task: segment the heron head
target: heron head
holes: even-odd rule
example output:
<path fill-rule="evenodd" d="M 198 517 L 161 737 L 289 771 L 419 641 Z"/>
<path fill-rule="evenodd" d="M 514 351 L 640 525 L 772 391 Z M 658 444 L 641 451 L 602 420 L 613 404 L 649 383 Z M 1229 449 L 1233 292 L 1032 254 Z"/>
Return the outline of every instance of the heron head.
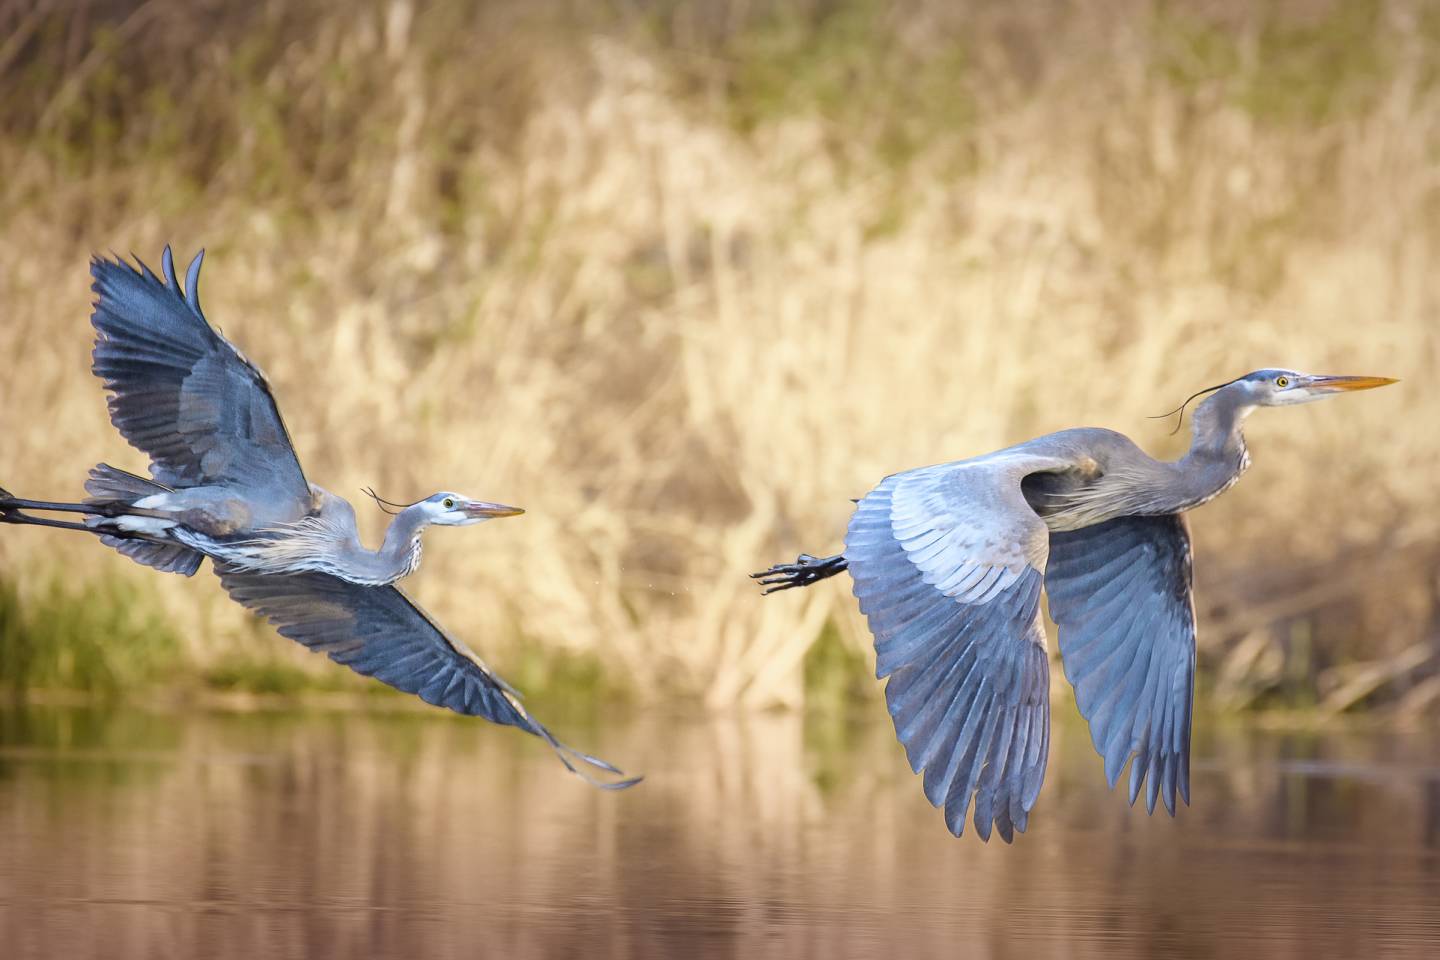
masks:
<path fill-rule="evenodd" d="M 1393 378 L 1360 376 L 1314 375 L 1286 369 L 1262 369 L 1246 375 L 1233 383 L 1245 390 L 1253 406 L 1282 406 L 1306 403 L 1343 393 L 1375 388 L 1398 382 Z"/>
<path fill-rule="evenodd" d="M 492 519 L 519 515 L 525 513 L 523 509 L 502 504 L 471 499 L 456 493 L 442 491 L 420 502 L 430 524 L 460 526 L 475 524 Z"/>
<path fill-rule="evenodd" d="M 1195 423 L 1197 430 L 1205 429 L 1203 423 L 1214 425 L 1215 410 L 1226 409 L 1232 412 L 1231 425 L 1244 419 L 1257 408 L 1264 406 L 1284 406 L 1305 403 L 1342 393 L 1379 387 L 1399 382 L 1392 378 L 1355 376 L 1311 375 L 1288 369 L 1268 368 L 1252 372 L 1230 381 L 1206 388 L 1191 395 L 1178 408 L 1155 418 L 1180 414 L 1175 430 L 1180 428 L 1186 407 L 1198 397 L 1210 395 L 1197 409 Z M 1210 410 L 1208 418 L 1201 414 Z"/>

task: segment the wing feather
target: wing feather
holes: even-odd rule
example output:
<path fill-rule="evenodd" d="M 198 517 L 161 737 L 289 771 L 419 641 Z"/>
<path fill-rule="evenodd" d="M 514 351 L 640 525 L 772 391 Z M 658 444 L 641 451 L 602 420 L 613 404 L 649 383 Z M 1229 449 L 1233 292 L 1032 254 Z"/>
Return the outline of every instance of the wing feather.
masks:
<path fill-rule="evenodd" d="M 1059 628 L 1059 640 L 1065 671 L 1075 689 L 1078 707 L 1089 722 L 1093 744 L 1104 759 L 1106 775 L 1112 787 L 1131 761 L 1128 791 L 1132 805 L 1145 788 L 1147 808 L 1153 812 L 1158 793 L 1173 816 L 1177 794 L 1188 804 L 1195 644 L 1190 538 L 1182 515 L 1124 517 L 1079 530 L 1051 534 L 1050 557 L 1045 577 L 1051 615 Z"/>
<path fill-rule="evenodd" d="M 856 593 L 875 639 L 877 676 L 887 679 L 886 702 L 912 770 L 923 775 L 924 793 L 932 804 L 943 807 L 948 828 L 960 836 L 973 807 L 973 825 L 983 839 L 996 830 L 1007 842 L 1024 829 L 1043 780 L 1048 748 L 1048 664 L 1038 608 L 1048 537 L 1045 525 L 1024 500 L 1019 482 L 1031 471 L 1069 469 L 1069 463 L 1052 458 L 1008 456 L 944 465 L 891 476 L 860 502 L 848 530 L 845 553 Z"/>
<path fill-rule="evenodd" d="M 547 741 L 569 770 L 606 789 L 620 789 L 634 784 L 639 778 L 600 782 L 571 762 L 571 757 L 606 773 L 620 774 L 614 766 L 562 744 L 522 706 L 518 694 L 498 676 L 470 648 L 443 630 L 395 586 L 363 586 L 321 573 L 281 575 L 247 573 L 217 560 L 214 565 L 223 586 L 233 599 L 269 620 L 282 635 L 327 655 L 336 662 L 432 704 L 500 724 L 518 727 Z"/>
<path fill-rule="evenodd" d="M 170 249 L 166 246 L 162 259 L 163 281 L 141 262 L 138 269 L 118 260 L 93 259 L 91 269 L 97 299 L 91 321 L 97 332 L 92 369 L 110 391 L 109 408 L 113 424 L 128 441 L 151 457 L 154 477 L 172 487 L 226 484 L 265 489 L 300 501 L 309 497 L 309 488 L 270 390 L 262 373 L 205 320 L 198 299 L 198 279 L 202 253 L 187 270 L 187 292 L 177 283 Z"/>

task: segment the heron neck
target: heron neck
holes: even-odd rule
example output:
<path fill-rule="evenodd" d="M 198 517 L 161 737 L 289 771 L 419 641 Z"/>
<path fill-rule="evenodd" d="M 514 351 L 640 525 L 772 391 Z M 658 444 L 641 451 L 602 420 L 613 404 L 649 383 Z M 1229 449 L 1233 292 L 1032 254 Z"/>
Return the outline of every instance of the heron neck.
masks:
<path fill-rule="evenodd" d="M 1183 509 L 1199 505 L 1216 496 L 1237 481 L 1249 464 L 1249 457 L 1243 434 L 1244 421 L 1254 408 L 1239 388 L 1225 387 L 1213 394 L 1197 407 L 1192 424 L 1192 440 L 1189 452 L 1175 465 L 1183 478 Z"/>
<path fill-rule="evenodd" d="M 343 576 L 352 582 L 374 585 L 389 584 L 414 572 L 419 567 L 421 555 L 421 535 L 428 522 L 419 510 L 412 506 L 400 511 L 392 520 L 387 528 L 384 540 L 379 550 L 371 551 L 361 548 L 352 560 Z"/>

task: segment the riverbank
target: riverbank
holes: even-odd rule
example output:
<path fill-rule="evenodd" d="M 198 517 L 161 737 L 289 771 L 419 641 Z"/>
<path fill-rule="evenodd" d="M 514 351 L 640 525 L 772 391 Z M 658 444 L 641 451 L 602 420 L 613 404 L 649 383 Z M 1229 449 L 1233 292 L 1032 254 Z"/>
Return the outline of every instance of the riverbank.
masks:
<path fill-rule="evenodd" d="M 526 516 L 470 531 L 432 531 L 412 590 L 439 620 L 530 689 L 575 668 L 596 688 L 738 708 L 791 706 L 868 683 L 869 636 L 841 581 L 761 600 L 746 574 L 800 553 L 838 550 L 853 499 L 895 470 L 979 453 L 1077 424 L 1118 428 L 1157 456 L 1176 456 L 1187 434 L 1150 418 L 1197 389 L 1265 365 L 1401 377 L 1386 391 L 1301 409 L 1261 411 L 1246 425 L 1254 464 L 1239 486 L 1194 514 L 1203 693 L 1230 709 L 1431 709 L 1439 698 L 1436 477 L 1440 475 L 1440 327 L 1440 209 L 1433 168 L 1440 143 L 1440 24 L 1424 2 L 1255 4 L 957 5 L 939 1 L 624 5 L 386 0 L 219 6 L 124 0 L 71 17 L 63 6 L 0 10 L 0 209 L 0 483 L 17 494 L 73 500 L 93 462 L 145 469 L 109 424 L 100 386 L 88 372 L 91 253 L 132 250 L 154 266 L 166 242 L 181 261 L 206 246 L 205 312 L 268 373 L 310 480 L 354 499 L 366 485 L 400 501 L 447 489 L 526 507 Z M 352 682 L 246 616 L 204 571 L 190 581 L 146 571 L 79 537 L 34 529 L 0 529 L 0 582 L 9 585 L 0 681 L 19 688 L 129 689 L 139 683 L 293 689 Z M 361 529 L 374 543 L 386 516 L 361 504 Z"/>

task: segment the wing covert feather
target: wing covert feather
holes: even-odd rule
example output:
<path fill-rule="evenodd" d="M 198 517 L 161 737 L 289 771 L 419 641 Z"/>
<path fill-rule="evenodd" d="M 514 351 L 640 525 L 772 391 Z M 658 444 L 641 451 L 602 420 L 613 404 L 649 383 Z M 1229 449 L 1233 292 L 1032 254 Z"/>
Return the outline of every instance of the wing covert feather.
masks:
<path fill-rule="evenodd" d="M 1040 457 L 1000 457 L 927 468 L 889 477 L 860 502 L 848 529 L 845 552 L 857 596 L 875 640 L 878 677 L 887 678 L 886 702 L 913 771 L 922 774 L 929 802 L 944 809 L 948 828 L 960 836 L 974 799 L 973 824 L 984 840 L 995 830 L 1009 843 L 1015 831 L 1024 831 L 1044 777 L 1049 737 L 1049 669 L 1038 607 L 1047 547 L 1047 528 L 1024 501 L 1019 482 L 1028 472 L 1069 468 L 1066 462 Z"/>

